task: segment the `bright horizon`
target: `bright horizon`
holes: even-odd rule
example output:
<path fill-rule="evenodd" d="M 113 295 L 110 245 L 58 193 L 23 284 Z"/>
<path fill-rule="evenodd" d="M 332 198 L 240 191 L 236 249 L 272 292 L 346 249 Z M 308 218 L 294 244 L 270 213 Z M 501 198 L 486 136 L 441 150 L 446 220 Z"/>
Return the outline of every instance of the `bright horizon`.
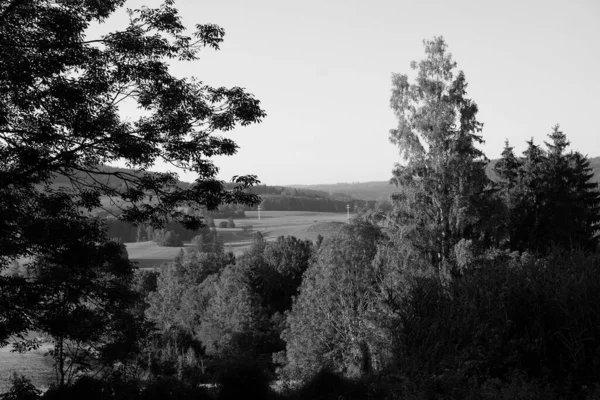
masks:
<path fill-rule="evenodd" d="M 596 119 L 600 86 L 597 70 L 600 63 L 600 3 L 596 1 L 508 1 L 491 4 L 473 0 L 447 1 L 323 1 L 308 0 L 303 2 L 223 0 L 218 2 L 179 1 L 175 3 L 186 26 L 191 27 L 198 23 L 214 23 L 224 28 L 226 35 L 220 51 L 205 50 L 197 62 L 184 64 L 172 63 L 173 69 L 178 76 L 194 76 L 211 86 L 241 86 L 260 100 L 267 116 L 261 124 L 236 129 L 226 134 L 239 145 L 238 155 L 213 159 L 220 170 L 219 178 L 228 181 L 233 175 L 254 174 L 265 184 L 280 186 L 389 180 L 395 162 L 400 161 L 397 148 L 388 141 L 389 130 L 397 126 L 389 105 L 392 72 L 413 75 L 409 62 L 424 59 L 423 40 L 443 35 L 458 66 L 466 74 L 468 96 L 479 105 L 478 119 L 484 123 L 482 149 L 490 160 L 499 158 L 506 138 L 520 155 L 531 136 L 540 145 L 557 122 L 572 144 L 570 148 L 592 157 L 599 156 L 600 137 Z M 90 35 L 123 27 L 125 19 L 116 17 Z M 134 0 L 126 3 L 126 7 L 158 6 L 157 0 Z M 179 172 L 180 180 L 193 182 L 193 174 Z"/>

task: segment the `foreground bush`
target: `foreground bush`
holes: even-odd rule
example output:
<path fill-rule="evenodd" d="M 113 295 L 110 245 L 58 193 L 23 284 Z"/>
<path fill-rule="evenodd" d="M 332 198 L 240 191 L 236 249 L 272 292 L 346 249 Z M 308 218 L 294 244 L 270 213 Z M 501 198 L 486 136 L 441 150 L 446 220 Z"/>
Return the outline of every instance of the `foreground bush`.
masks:
<path fill-rule="evenodd" d="M 0 395 L 0 400 L 35 400 L 40 399 L 41 391 L 36 388 L 27 377 L 23 376 L 18 376 L 15 372 L 10 379 L 11 387 L 8 392 Z"/>
<path fill-rule="evenodd" d="M 270 386 L 271 377 L 266 373 L 263 365 L 256 361 L 245 359 L 227 363 L 221 366 L 221 369 L 218 374 L 217 380 L 220 387 L 218 400 L 234 400 L 238 399 L 255 400 L 263 400 L 275 397 L 271 391 Z"/>
<path fill-rule="evenodd" d="M 142 383 L 137 381 L 122 381 L 118 379 L 99 379 L 88 377 L 82 377 L 73 384 L 59 387 L 52 387 L 40 398 L 44 400 L 163 400 L 205 400 L 213 399 L 205 388 L 174 378 L 159 378 Z"/>
<path fill-rule="evenodd" d="M 398 327 L 395 334 L 396 348 L 396 368 L 417 386 L 432 386 L 432 382 L 452 382 L 448 386 L 459 387 L 469 380 L 478 380 L 477 387 L 484 382 L 513 382 L 515 372 L 521 371 L 524 375 L 520 383 L 539 382 L 534 386 L 543 388 L 546 383 L 551 384 L 560 396 L 579 394 L 599 381 L 600 375 L 600 257 L 579 252 L 553 253 L 541 261 L 525 255 L 482 263 L 448 284 L 442 284 L 436 277 L 414 278 L 407 296 L 393 305 L 398 317 Z"/>

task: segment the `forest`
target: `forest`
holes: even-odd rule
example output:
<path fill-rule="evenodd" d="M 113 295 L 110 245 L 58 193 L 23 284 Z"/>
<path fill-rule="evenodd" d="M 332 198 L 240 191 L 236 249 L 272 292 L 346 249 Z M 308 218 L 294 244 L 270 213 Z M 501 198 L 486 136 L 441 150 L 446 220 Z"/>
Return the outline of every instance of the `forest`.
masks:
<path fill-rule="evenodd" d="M 254 175 L 235 176 L 230 183 L 218 179 L 213 155 L 235 156 L 237 144 L 218 133 L 259 123 L 268 117 L 257 98 L 240 87 L 215 87 L 171 73 L 169 60 L 193 61 L 207 48 L 220 49 L 225 30 L 214 24 L 196 25 L 190 37 L 173 2 L 131 11 L 127 25 L 96 40 L 83 35 L 90 21 L 103 21 L 123 5 L 123 1 L 11 1 L 0 4 L 0 265 L 0 344 L 23 353 L 41 346 L 32 331 L 51 339 L 56 382 L 43 390 L 17 374 L 2 399 L 396 399 L 591 399 L 600 397 L 600 256 L 598 244 L 600 193 L 588 158 L 572 148 L 560 126 L 549 127 L 545 143 L 526 142 L 526 150 L 518 155 L 507 141 L 491 180 L 486 173 L 489 161 L 479 148 L 484 138 L 476 102 L 468 97 L 466 75 L 457 66 L 443 37 L 424 40 L 424 59 L 410 64 L 414 73 L 392 75 L 390 105 L 398 124 L 389 134 L 402 159 L 390 170 L 395 191 L 387 203 L 362 208 L 357 217 L 328 237 L 310 241 L 288 236 L 269 242 L 255 232 L 250 249 L 240 256 L 225 251 L 203 211 L 246 210 L 257 206 L 265 189 Z M 119 210 L 118 221 L 135 226 L 135 238 L 164 240 L 174 226 L 194 233 L 193 247 L 156 271 L 136 269 L 121 242 L 110 237 L 108 222 L 94 214 L 108 197 Z M 147 172 L 159 159 L 199 175 L 194 183 L 182 186 L 173 172 Z M 120 116 L 118 105 L 124 99 L 135 102 L 147 112 L 133 121 Z M 105 165 L 124 158 L 132 169 L 107 169 Z M 16 260 L 28 258 L 25 270 L 11 268 Z M 293 189 L 276 189 L 279 198 L 297 194 Z M 55 185 L 58 176 L 67 186 Z"/>

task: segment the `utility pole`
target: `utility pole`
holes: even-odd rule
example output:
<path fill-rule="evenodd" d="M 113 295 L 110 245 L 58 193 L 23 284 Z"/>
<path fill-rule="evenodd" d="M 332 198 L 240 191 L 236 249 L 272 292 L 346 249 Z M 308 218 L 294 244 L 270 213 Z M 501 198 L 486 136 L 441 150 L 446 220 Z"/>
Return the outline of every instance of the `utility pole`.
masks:
<path fill-rule="evenodd" d="M 260 217 L 261 207 L 259 204 L 257 208 L 258 212 L 258 219 L 260 222 Z"/>
<path fill-rule="evenodd" d="M 347 218 L 349 224 L 350 221 L 350 216 L 349 209 L 350 211 L 350 206 L 348 203 L 346 207 L 347 209 Z"/>

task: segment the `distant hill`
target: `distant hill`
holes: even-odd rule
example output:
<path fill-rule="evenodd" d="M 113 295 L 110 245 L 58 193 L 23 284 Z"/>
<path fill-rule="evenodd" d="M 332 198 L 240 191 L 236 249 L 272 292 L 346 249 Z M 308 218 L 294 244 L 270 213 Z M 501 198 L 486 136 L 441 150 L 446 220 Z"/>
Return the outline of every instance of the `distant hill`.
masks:
<path fill-rule="evenodd" d="M 91 176 L 80 172 L 78 175 L 89 184 L 93 184 L 94 181 L 102 182 L 113 188 L 117 188 L 122 185 L 124 181 L 114 176 L 109 176 L 101 174 L 91 174 Z M 52 184 L 53 187 L 71 187 L 71 182 L 65 175 L 57 175 Z M 113 172 L 133 173 L 132 169 L 121 168 L 106 166 L 101 166 L 101 171 L 115 173 Z M 190 183 L 181 181 L 177 181 L 177 186 L 184 189 L 189 187 Z M 147 173 L 153 174 L 152 170 Z"/>
<path fill-rule="evenodd" d="M 290 187 L 306 190 L 315 190 L 327 193 L 331 196 L 345 195 L 354 198 L 366 201 L 387 200 L 391 194 L 397 191 L 395 186 L 389 183 L 389 181 L 373 181 L 371 182 L 343 183 L 329 184 L 305 185 L 293 185 Z"/>
<path fill-rule="evenodd" d="M 353 207 L 364 205 L 364 201 L 358 199 L 350 195 L 343 193 L 330 193 L 320 190 L 301 188 L 296 188 L 281 186 L 258 185 L 247 190 L 258 195 L 262 198 L 261 206 L 264 210 L 275 211 L 306 211 L 329 212 L 345 212 L 347 204 Z"/>
<path fill-rule="evenodd" d="M 303 185 L 291 185 L 290 187 L 306 190 L 315 190 L 328 193 L 330 196 L 345 195 L 358 199 L 367 201 L 380 200 L 387 200 L 391 194 L 397 191 L 396 187 L 387 181 L 373 181 L 371 182 L 343 183 L 327 184 Z M 600 184 L 600 157 L 594 157 L 589 159 L 594 173 L 593 181 Z M 498 160 L 491 160 L 486 169 L 486 173 L 490 179 L 497 180 L 498 178 L 493 169 Z"/>
<path fill-rule="evenodd" d="M 261 197 L 263 210 L 278 211 L 306 211 L 329 212 L 345 212 L 348 204 L 352 207 L 365 205 L 363 201 L 346 194 L 340 193 L 331 194 L 327 192 L 317 190 L 293 188 L 280 186 L 259 185 L 248 189 L 248 192 L 255 193 Z M 101 173 L 90 176 L 80 173 L 80 178 L 92 185 L 94 181 L 102 182 L 113 188 L 119 188 L 124 182 L 117 177 L 105 175 Z M 52 187 L 70 187 L 71 183 L 67 177 L 59 175 L 53 181 Z M 132 169 L 117 168 L 104 166 L 100 170 L 108 172 L 134 173 Z M 176 186 L 186 189 L 193 183 L 178 181 Z M 234 209 L 250 210 L 255 208 L 240 205 L 236 205 Z M 235 184 L 226 182 L 225 187 L 229 189 L 233 188 Z M 117 214 L 119 210 L 107 205 Z"/>

